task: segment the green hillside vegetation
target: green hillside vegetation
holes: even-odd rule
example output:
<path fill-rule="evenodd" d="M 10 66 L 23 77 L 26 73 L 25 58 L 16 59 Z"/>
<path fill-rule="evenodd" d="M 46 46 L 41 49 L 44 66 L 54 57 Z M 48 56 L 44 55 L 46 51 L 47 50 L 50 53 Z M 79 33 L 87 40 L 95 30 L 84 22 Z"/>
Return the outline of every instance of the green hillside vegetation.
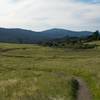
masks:
<path fill-rule="evenodd" d="M 90 49 L 97 48 L 98 45 L 96 44 L 91 44 L 88 42 L 99 41 L 100 39 L 100 35 L 99 31 L 95 31 L 97 32 L 93 32 L 92 35 L 90 35 L 86 37 L 72 37 L 66 36 L 62 38 L 52 40 L 44 42 L 40 42 L 39 44 L 43 46 L 55 47 L 58 48 L 56 47 L 61 48 L 78 49 Z"/>

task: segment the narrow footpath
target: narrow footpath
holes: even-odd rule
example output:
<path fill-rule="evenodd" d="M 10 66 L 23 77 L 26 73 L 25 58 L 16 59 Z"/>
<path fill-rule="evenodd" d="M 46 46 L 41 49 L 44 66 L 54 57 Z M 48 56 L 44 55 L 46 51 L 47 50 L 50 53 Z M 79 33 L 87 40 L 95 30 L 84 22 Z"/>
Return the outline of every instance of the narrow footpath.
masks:
<path fill-rule="evenodd" d="M 79 82 L 79 87 L 77 100 L 92 100 L 92 97 L 88 88 L 86 84 L 83 80 L 79 79 L 76 80 Z"/>

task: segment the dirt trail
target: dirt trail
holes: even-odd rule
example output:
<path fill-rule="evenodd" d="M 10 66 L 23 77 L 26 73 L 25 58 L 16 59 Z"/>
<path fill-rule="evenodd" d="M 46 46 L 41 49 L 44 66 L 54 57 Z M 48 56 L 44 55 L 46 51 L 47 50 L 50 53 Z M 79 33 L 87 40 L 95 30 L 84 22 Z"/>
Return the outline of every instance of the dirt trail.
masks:
<path fill-rule="evenodd" d="M 77 100 L 92 100 L 92 97 L 88 88 L 85 82 L 82 80 L 78 78 L 77 80 L 79 83 L 79 88 Z"/>

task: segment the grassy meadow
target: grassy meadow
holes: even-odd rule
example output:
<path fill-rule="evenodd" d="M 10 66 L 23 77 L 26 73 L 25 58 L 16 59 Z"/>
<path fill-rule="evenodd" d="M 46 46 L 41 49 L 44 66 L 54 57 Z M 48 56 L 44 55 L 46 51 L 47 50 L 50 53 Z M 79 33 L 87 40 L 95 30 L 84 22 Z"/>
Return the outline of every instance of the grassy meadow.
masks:
<path fill-rule="evenodd" d="M 98 46 L 97 48 L 91 49 L 77 49 L 57 48 L 53 48 L 40 46 L 36 45 L 12 44 L 0 43 L 0 100 L 73 100 L 71 92 L 70 93 L 71 89 L 69 82 L 72 77 L 78 77 L 85 81 L 88 87 L 93 98 L 93 100 L 100 100 L 100 42 L 95 42 Z"/>

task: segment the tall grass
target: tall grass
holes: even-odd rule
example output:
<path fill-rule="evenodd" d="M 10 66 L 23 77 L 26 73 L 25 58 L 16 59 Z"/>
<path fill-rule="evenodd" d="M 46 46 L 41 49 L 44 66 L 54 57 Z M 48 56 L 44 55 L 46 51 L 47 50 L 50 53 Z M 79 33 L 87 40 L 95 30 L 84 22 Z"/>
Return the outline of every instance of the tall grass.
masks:
<path fill-rule="evenodd" d="M 70 78 L 73 77 L 77 77 L 77 76 L 83 79 L 87 84 L 87 86 L 90 90 L 92 97 L 93 95 L 93 100 L 100 100 L 100 49 L 99 42 L 95 42 L 98 44 L 98 47 L 93 49 L 80 50 L 80 49 L 75 50 L 71 49 L 63 48 L 53 48 L 45 47 L 34 45 L 29 45 L 9 44 L 0 44 L 0 100 L 71 100 L 73 96 L 74 97 L 76 98 L 76 94 L 74 94 L 77 89 L 77 82 L 74 80 Z M 71 83 L 69 85 L 69 79 Z"/>

